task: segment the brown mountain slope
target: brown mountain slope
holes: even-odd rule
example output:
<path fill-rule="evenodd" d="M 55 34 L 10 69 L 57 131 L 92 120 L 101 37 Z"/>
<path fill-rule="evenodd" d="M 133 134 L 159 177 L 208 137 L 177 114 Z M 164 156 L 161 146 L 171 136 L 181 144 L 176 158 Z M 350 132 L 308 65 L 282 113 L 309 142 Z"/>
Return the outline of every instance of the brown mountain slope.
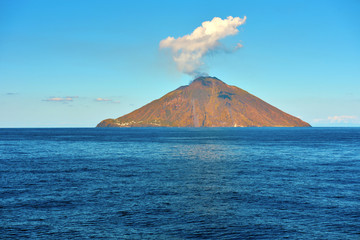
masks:
<path fill-rule="evenodd" d="M 183 86 L 144 106 L 128 114 L 116 119 L 107 119 L 100 122 L 96 127 L 154 127 L 158 126 L 171 127 L 250 127 L 254 126 L 259 127 L 263 126 L 274 127 L 309 127 L 309 124 L 276 108 L 243 90 L 237 87 L 228 85 L 216 78 L 210 77 L 199 77 L 193 81 L 190 85 Z"/>

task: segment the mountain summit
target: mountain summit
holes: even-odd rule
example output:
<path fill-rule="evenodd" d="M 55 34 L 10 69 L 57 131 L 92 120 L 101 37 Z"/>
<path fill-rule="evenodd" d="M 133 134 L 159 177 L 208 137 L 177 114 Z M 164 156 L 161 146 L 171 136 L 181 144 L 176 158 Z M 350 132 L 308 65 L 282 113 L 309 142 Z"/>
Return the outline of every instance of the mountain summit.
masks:
<path fill-rule="evenodd" d="M 243 90 L 237 87 L 228 85 L 214 77 L 199 77 L 187 86 L 183 86 L 144 106 L 130 113 L 116 119 L 107 119 L 100 122 L 96 127 L 261 127 L 265 126 L 270 127 L 310 127 L 310 125 L 300 119 L 290 115 L 284 112 Z"/>

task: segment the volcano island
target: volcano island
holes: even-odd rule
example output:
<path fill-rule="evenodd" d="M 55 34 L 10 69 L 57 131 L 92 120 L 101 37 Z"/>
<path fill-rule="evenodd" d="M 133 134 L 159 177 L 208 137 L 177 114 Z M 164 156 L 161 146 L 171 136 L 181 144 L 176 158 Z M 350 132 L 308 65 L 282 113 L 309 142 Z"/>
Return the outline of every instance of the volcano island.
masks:
<path fill-rule="evenodd" d="M 100 122 L 96 127 L 310 127 L 310 125 L 302 120 L 284 112 L 240 88 L 228 85 L 222 81 L 214 77 L 200 77 L 193 80 L 190 85 L 182 86 L 158 99 L 153 101 L 142 107 L 130 113 L 115 119 L 107 119 Z"/>

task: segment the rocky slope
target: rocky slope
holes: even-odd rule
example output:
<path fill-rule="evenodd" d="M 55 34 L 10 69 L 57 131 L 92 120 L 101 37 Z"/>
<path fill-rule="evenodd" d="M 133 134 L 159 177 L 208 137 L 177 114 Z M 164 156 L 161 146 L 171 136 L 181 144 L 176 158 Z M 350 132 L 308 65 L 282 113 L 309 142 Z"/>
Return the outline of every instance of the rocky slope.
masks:
<path fill-rule="evenodd" d="M 144 106 L 128 114 L 116 119 L 107 119 L 100 122 L 96 127 L 261 127 L 265 126 L 270 127 L 310 127 L 310 125 L 300 119 L 290 115 L 265 102 L 245 91 L 237 87 L 228 85 L 214 77 L 199 77 L 193 81 L 190 85 L 183 86 Z"/>

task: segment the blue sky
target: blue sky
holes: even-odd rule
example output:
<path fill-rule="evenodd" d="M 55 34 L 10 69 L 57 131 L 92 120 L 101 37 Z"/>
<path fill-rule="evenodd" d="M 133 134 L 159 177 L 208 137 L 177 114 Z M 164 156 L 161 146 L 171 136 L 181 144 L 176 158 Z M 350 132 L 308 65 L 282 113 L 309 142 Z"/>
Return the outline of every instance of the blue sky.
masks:
<path fill-rule="evenodd" d="M 189 34 L 203 22 L 211 20 L 215 17 L 247 17 L 246 23 L 239 27 L 239 34 L 221 40 L 226 47 L 241 41 L 243 47 L 231 54 L 218 51 L 204 57 L 205 71 L 229 84 L 238 86 L 286 112 L 301 118 L 314 126 L 360 126 L 360 5 L 360 1 L 179 1 L 23 1 L 1 0 L 0 8 L 0 127 L 93 127 L 103 119 L 119 117 L 191 81 L 193 77 L 179 72 L 167 52 L 159 49 L 159 42 L 171 35 L 176 38 Z"/>

